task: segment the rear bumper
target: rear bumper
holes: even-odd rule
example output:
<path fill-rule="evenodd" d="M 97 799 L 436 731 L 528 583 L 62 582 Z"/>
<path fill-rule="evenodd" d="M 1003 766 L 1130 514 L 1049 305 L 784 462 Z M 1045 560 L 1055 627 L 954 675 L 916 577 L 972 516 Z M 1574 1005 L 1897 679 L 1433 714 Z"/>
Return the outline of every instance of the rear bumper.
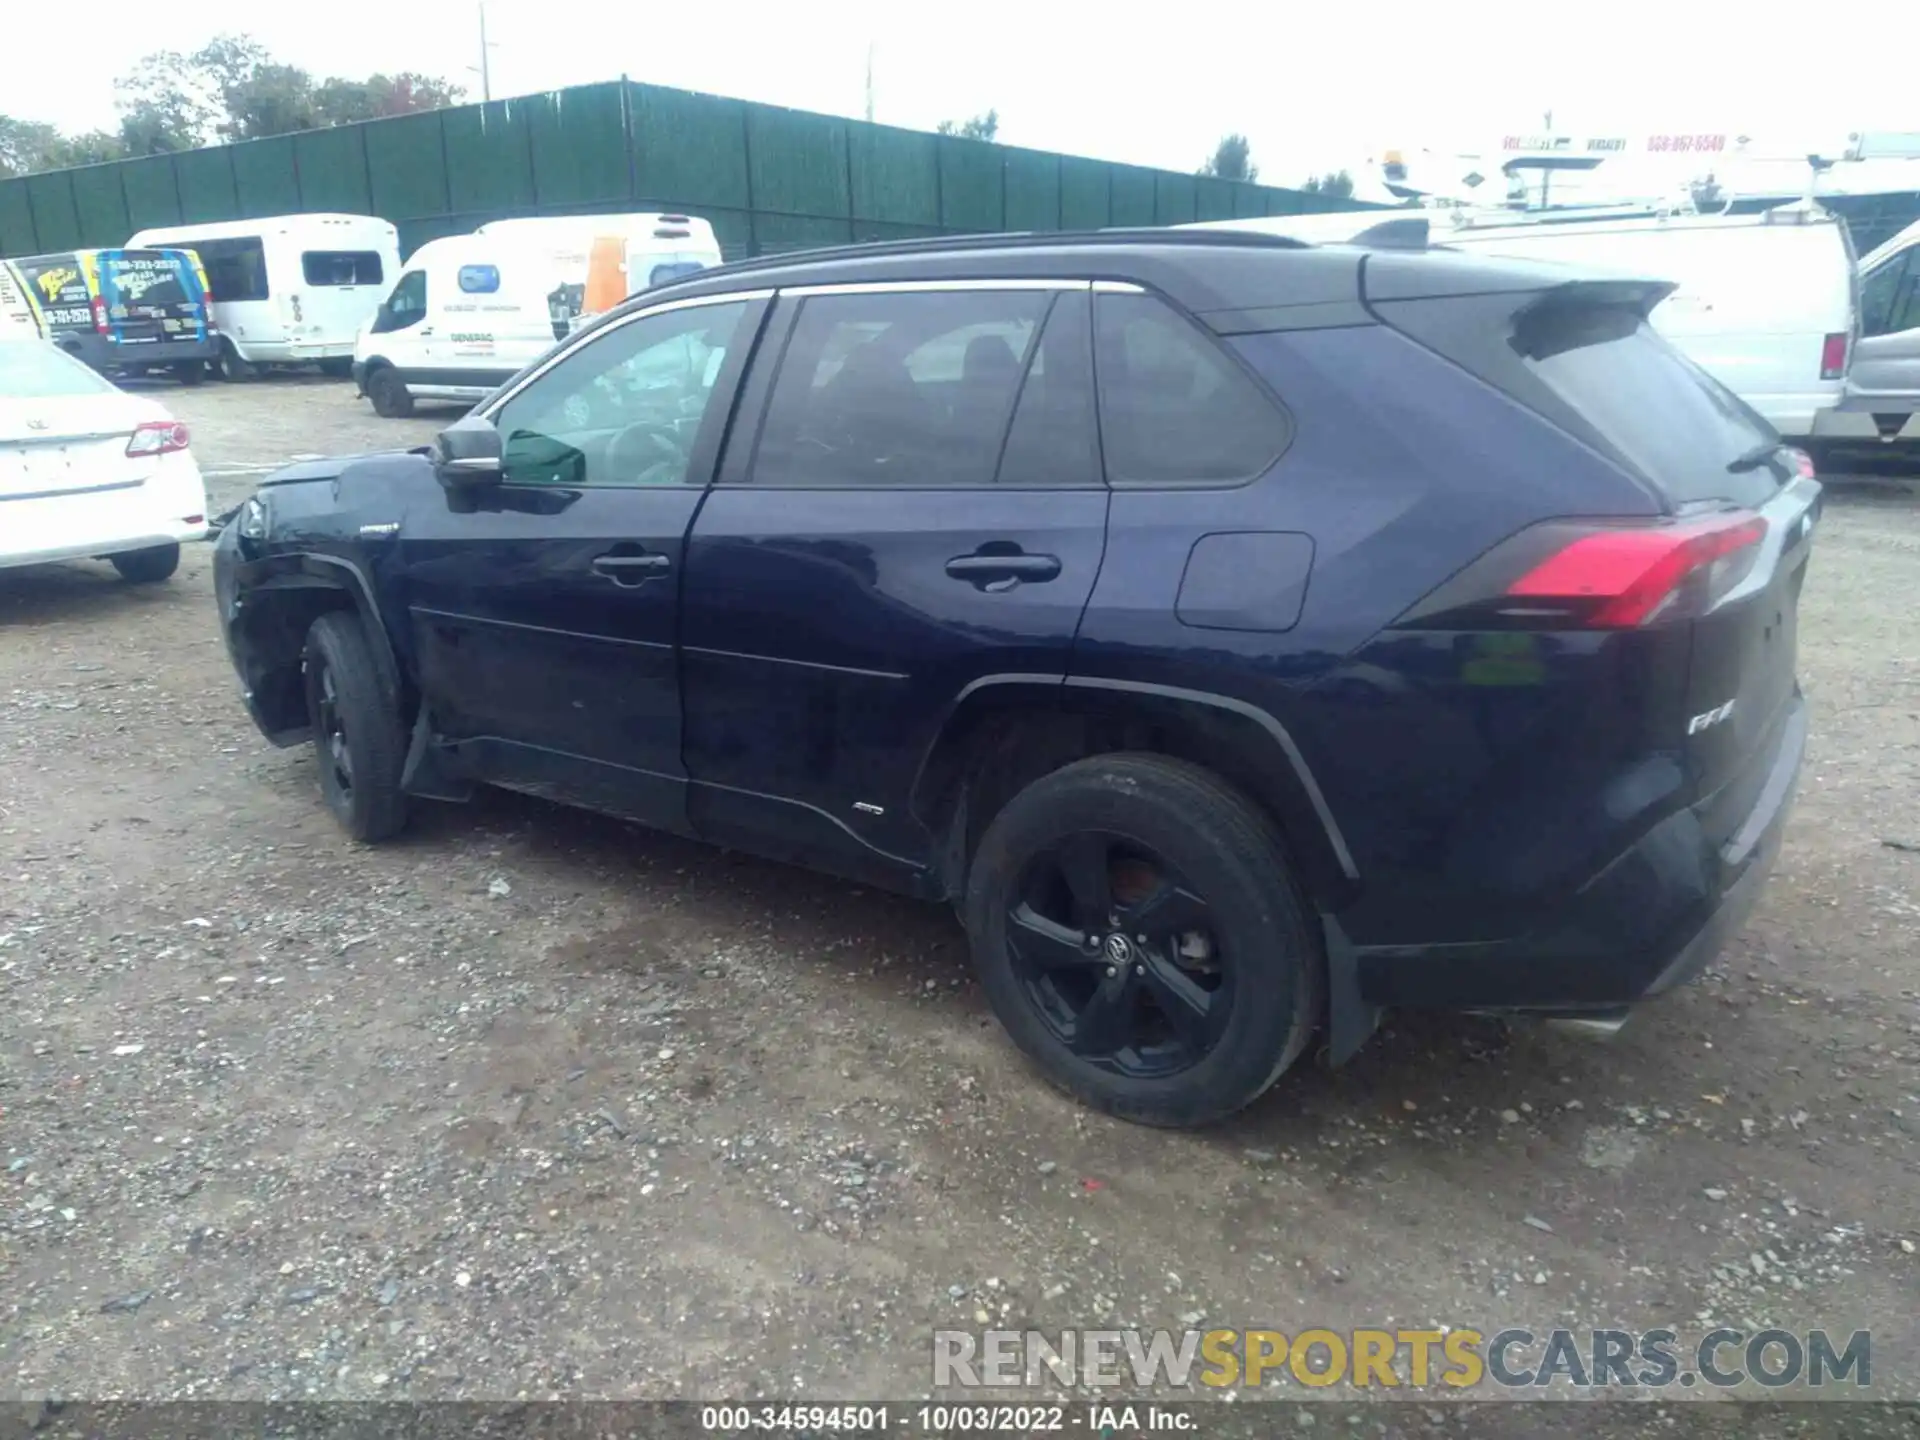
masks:
<path fill-rule="evenodd" d="M 1822 412 L 1815 419 L 1813 434 L 1819 440 L 1868 444 L 1920 444 L 1920 410 L 1915 409 L 1920 396 L 1898 395 L 1852 397 L 1845 404 Z"/>
<path fill-rule="evenodd" d="M 207 533 L 204 481 L 189 454 L 164 456 L 145 482 L 110 483 L 77 492 L 0 499 L 0 569 L 121 553 L 158 545 L 202 540 Z"/>
<path fill-rule="evenodd" d="M 1697 809 L 1683 810 L 1657 825 L 1572 897 L 1563 919 L 1543 932 L 1512 941 L 1458 945 L 1360 948 L 1355 957 L 1360 997 L 1376 1006 L 1577 1015 L 1614 1011 L 1690 981 L 1709 965 L 1751 914 L 1774 862 L 1801 768 L 1807 731 L 1806 705 L 1797 692 L 1781 727 L 1759 796 L 1734 835 L 1717 846 L 1706 837 Z"/>
<path fill-rule="evenodd" d="M 164 366 L 183 363 L 212 361 L 218 355 L 218 340 L 164 340 L 141 343 L 109 343 L 100 348 L 107 365 L 122 367 L 145 366 Z"/>

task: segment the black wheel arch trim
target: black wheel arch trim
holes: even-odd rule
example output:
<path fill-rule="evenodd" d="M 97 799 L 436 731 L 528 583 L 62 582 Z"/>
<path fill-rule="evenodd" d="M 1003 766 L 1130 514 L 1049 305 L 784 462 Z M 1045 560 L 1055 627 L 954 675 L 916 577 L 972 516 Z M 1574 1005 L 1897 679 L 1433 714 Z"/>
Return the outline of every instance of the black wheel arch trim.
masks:
<path fill-rule="evenodd" d="M 400 665 L 380 612 L 369 577 L 361 565 L 345 557 L 314 552 L 289 552 L 263 558 L 243 568 L 243 592 L 321 588 L 343 591 L 352 598 L 376 660 L 393 695 L 402 696 L 407 692 Z"/>
<path fill-rule="evenodd" d="M 1216 693 L 1153 683 L 1100 677 L 1042 673 L 1001 673 L 977 677 L 960 690 L 942 718 L 935 739 L 921 759 L 910 791 L 918 814 L 928 768 L 954 716 L 974 693 L 992 687 L 1077 688 L 1131 693 L 1222 709 L 1253 722 L 1279 746 L 1312 808 L 1341 872 L 1350 882 L 1359 880 L 1359 871 L 1342 832 L 1302 752 L 1284 725 L 1273 714 L 1247 701 Z"/>
<path fill-rule="evenodd" d="M 1322 791 L 1296 742 L 1279 720 L 1263 708 L 1231 696 L 1148 682 L 1068 675 L 1063 682 L 1068 687 L 1120 691 L 1209 706 L 1238 715 L 1255 723 L 1280 746 L 1312 807 L 1344 875 L 1350 880 L 1358 880 L 1359 873 L 1349 848 Z"/>

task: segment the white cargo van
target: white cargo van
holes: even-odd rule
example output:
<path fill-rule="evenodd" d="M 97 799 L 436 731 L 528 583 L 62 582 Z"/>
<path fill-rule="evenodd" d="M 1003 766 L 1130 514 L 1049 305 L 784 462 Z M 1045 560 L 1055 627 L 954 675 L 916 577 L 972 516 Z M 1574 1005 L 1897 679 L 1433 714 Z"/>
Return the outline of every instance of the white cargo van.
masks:
<path fill-rule="evenodd" d="M 721 263 L 710 226 L 691 217 L 652 214 L 537 218 L 492 222 L 474 233 L 429 241 L 408 258 L 392 291 L 357 339 L 352 374 L 378 414 L 394 418 L 410 414 L 415 401 L 477 401 L 566 337 L 581 319 L 594 242 L 605 236 L 626 238 L 628 292 Z"/>
<path fill-rule="evenodd" d="M 1763 416 L 1787 439 L 1804 443 L 1816 434 L 1816 419 L 1841 403 L 1855 332 L 1854 256 L 1844 223 L 1818 206 L 1800 202 L 1755 215 L 1721 216 L 1647 212 L 1582 215 L 1579 211 L 1461 216 L 1445 210 L 1376 211 L 1210 222 L 1212 228 L 1254 229 L 1316 243 L 1337 243 L 1378 225 L 1426 222 L 1427 243 L 1599 270 L 1619 270 L 1668 279 L 1678 287 L 1650 316 L 1653 327 Z"/>
<path fill-rule="evenodd" d="M 628 262 L 628 294 L 634 293 L 722 263 L 722 254 L 710 222 L 687 214 L 649 213 L 523 217 L 485 223 L 477 228 L 476 234 L 528 240 L 565 249 L 570 255 L 577 250 L 583 270 L 596 239 L 613 236 L 625 239 Z"/>
<path fill-rule="evenodd" d="M 356 335 L 389 291 L 399 262 L 398 233 L 392 223 L 370 216 L 313 213 L 143 230 L 128 245 L 190 249 L 197 253 L 210 283 L 214 319 L 220 332 L 219 373 L 229 381 L 247 379 L 261 367 L 318 363 L 327 373 L 345 375 L 351 367 Z"/>
<path fill-rule="evenodd" d="M 1822 441 L 1896 446 L 1908 453 L 1920 451 L 1920 226 L 1918 222 L 1897 234 L 1860 261 L 1860 332 L 1841 407 L 1824 415 L 1816 433 Z"/>

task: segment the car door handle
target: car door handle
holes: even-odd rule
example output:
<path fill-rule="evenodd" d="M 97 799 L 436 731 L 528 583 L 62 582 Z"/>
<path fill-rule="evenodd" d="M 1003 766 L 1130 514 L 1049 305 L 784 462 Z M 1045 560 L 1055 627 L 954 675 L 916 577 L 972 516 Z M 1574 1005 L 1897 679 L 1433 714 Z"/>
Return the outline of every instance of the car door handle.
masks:
<path fill-rule="evenodd" d="M 1058 577 L 1063 566 L 1056 556 L 1020 553 L 1002 554 L 977 553 L 953 558 L 946 563 L 945 571 L 951 577 L 972 582 L 985 588 L 1002 589 L 1021 582 L 1044 582 Z"/>
<path fill-rule="evenodd" d="M 667 555 L 655 553 L 612 553 L 599 556 L 592 561 L 592 569 L 598 574 L 605 576 L 618 585 L 628 586 L 639 585 L 670 570 L 671 562 Z"/>

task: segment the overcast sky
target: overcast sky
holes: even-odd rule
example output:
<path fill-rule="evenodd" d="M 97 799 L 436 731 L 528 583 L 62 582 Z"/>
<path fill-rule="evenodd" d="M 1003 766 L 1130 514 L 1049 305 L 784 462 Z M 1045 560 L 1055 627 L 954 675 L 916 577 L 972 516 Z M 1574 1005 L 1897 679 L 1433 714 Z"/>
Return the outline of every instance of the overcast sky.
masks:
<path fill-rule="evenodd" d="M 1824 150 L 1855 129 L 1920 130 L 1920 100 L 1899 83 L 1913 24 L 1909 5 L 1877 0 L 1791 13 L 1790 35 L 1751 5 L 1705 0 L 1610 0 L 1599 3 L 1273 3 L 1082 4 L 1067 0 L 955 0 L 936 6 L 866 0 L 768 4 L 745 0 L 638 4 L 487 0 L 495 97 L 629 75 L 635 79 L 856 116 L 864 109 L 868 43 L 874 50 L 876 119 L 918 128 L 996 107 L 1006 142 L 1192 171 L 1225 131 L 1246 132 L 1264 181 L 1291 185 L 1310 172 L 1358 165 L 1387 145 L 1469 147 L 1536 126 L 1551 107 L 1557 129 L 1579 133 L 1738 132 Z M 199 0 L 94 13 L 72 55 L 39 42 L 0 45 L 0 111 L 77 130 L 115 124 L 113 81 L 154 48 L 193 49 L 217 32 L 246 32 L 319 77 L 411 68 L 464 82 L 478 98 L 478 5 L 471 0 L 326 0 L 322 5 Z M 1884 60 L 1886 81 L 1871 84 L 1862 71 Z M 116 12 L 141 24 L 105 23 Z M 18 42 L 39 23 L 9 31 Z"/>

